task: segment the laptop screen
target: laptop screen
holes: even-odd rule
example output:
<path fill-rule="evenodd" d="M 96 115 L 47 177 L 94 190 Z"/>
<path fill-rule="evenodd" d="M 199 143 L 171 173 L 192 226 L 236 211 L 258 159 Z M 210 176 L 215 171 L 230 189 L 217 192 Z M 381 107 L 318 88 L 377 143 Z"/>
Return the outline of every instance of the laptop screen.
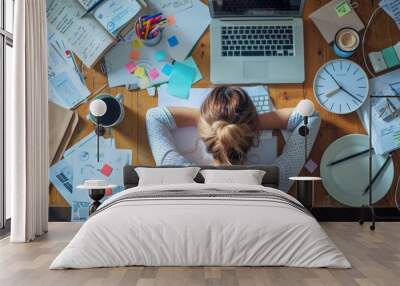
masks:
<path fill-rule="evenodd" d="M 303 5 L 304 0 L 209 0 L 210 10 L 212 17 L 253 17 L 276 16 L 300 16 L 302 11 Z"/>

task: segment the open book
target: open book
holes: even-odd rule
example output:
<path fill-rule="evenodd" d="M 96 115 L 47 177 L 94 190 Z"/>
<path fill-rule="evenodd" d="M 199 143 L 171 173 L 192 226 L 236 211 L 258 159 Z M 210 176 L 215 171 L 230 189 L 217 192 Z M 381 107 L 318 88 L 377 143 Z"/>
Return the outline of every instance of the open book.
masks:
<path fill-rule="evenodd" d="M 82 17 L 83 14 L 99 0 L 47 0 L 47 13 L 48 25 L 58 32 L 71 49 L 81 60 L 87 67 L 93 67 L 100 58 L 116 43 L 119 36 L 124 36 L 133 28 L 135 17 L 146 4 L 143 0 L 104 0 L 94 11 Z"/>

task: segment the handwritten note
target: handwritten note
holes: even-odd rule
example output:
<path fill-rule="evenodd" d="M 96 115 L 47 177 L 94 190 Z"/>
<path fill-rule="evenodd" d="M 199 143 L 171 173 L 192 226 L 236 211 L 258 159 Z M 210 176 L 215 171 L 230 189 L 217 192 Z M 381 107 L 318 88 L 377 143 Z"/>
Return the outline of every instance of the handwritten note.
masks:
<path fill-rule="evenodd" d="M 101 57 L 102 53 L 114 42 L 114 38 L 92 17 L 86 17 L 82 18 L 79 16 L 85 13 L 85 9 L 76 1 L 54 0 L 47 0 L 47 10 L 46 8 L 48 24 L 54 28 L 62 37 L 71 49 L 82 61 L 86 66 L 93 66 L 97 60 Z"/>

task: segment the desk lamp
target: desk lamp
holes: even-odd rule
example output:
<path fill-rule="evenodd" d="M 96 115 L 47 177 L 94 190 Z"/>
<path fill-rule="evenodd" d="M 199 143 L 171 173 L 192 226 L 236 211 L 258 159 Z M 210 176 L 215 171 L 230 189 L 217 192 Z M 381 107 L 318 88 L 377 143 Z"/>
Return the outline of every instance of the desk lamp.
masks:
<path fill-rule="evenodd" d="M 303 116 L 304 120 L 304 124 L 299 130 L 299 134 L 305 138 L 305 164 L 307 161 L 307 135 L 309 134 L 309 130 L 307 126 L 308 124 L 308 117 L 312 115 L 314 112 L 314 105 L 312 101 L 307 99 L 303 100 L 301 100 L 296 107 L 298 112 Z"/>
<path fill-rule="evenodd" d="M 96 121 L 96 132 L 95 130 L 97 137 L 97 160 L 99 163 L 99 137 L 104 135 L 105 133 L 105 129 L 104 127 L 100 125 L 100 121 L 101 117 L 105 114 L 107 110 L 107 106 L 105 102 L 104 101 L 100 99 L 95 99 L 97 100 L 92 101 L 89 108 L 91 114 L 95 117 Z"/>

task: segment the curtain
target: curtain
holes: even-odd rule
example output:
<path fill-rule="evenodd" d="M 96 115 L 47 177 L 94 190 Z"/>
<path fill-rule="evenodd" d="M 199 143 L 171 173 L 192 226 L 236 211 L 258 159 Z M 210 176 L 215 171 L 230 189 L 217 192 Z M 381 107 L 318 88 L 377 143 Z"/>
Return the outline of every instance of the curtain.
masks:
<path fill-rule="evenodd" d="M 46 0 L 17 0 L 15 4 L 14 46 L 13 51 L 14 61 L 13 84 L 13 94 L 6 99 L 6 162 L 7 166 L 6 181 L 6 187 L 10 188 L 12 206 L 11 207 L 11 231 L 10 242 L 27 242 L 32 240 L 46 232 L 48 228 L 48 142 L 48 126 L 47 47 Z"/>

